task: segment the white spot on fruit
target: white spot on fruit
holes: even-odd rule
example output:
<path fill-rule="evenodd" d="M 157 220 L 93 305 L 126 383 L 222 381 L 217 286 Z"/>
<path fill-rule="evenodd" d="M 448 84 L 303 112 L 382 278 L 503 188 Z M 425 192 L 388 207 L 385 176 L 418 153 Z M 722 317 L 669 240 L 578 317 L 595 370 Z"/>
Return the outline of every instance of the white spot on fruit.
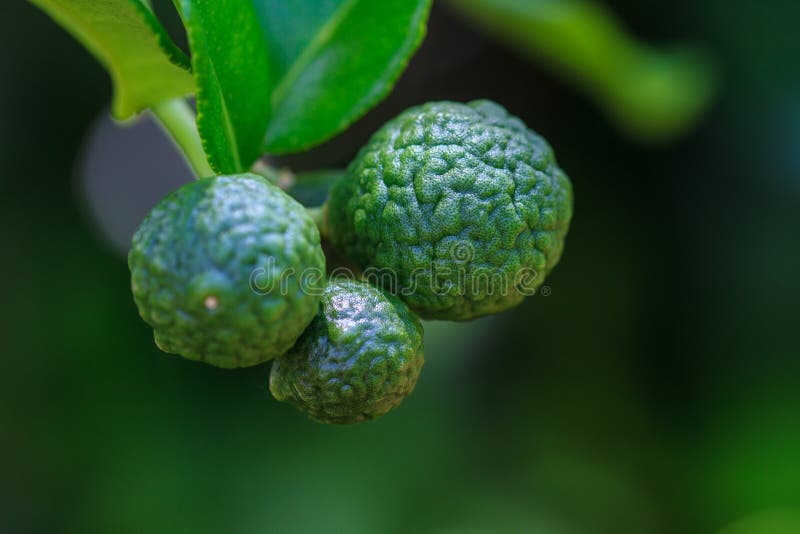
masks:
<path fill-rule="evenodd" d="M 205 298 L 204 302 L 205 308 L 209 311 L 213 311 L 218 308 L 220 303 L 218 298 L 212 295 Z"/>

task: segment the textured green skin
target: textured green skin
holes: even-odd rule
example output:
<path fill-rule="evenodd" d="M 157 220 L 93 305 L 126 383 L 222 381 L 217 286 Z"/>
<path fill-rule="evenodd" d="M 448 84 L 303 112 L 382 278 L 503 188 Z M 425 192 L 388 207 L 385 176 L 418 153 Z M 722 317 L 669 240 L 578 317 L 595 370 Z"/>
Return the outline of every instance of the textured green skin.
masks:
<path fill-rule="evenodd" d="M 156 344 L 164 351 L 226 368 L 252 366 L 281 355 L 291 347 L 315 315 L 324 286 L 325 261 L 317 229 L 303 207 L 261 177 L 246 174 L 203 179 L 186 185 L 166 197 L 152 210 L 134 236 L 129 258 L 134 299 L 144 320 L 154 328 Z M 272 291 L 262 295 L 251 288 L 251 274 L 269 266 L 271 260 L 274 274 L 293 269 L 296 274 L 285 278 L 285 292 L 278 282 Z M 301 286 L 301 273 L 308 268 L 318 269 L 323 276 L 306 278 L 306 291 Z M 205 300 L 214 296 L 220 305 L 215 309 L 207 309 Z M 267 290 L 265 274 L 256 287 Z"/>
<path fill-rule="evenodd" d="M 380 417 L 399 404 L 414 388 L 423 365 L 423 328 L 417 316 L 399 299 L 384 293 L 374 286 L 349 280 L 332 280 L 326 290 L 317 316 L 292 350 L 274 361 L 270 378 L 270 389 L 275 399 L 288 402 L 318 421 L 331 424 L 351 424 Z"/>
<path fill-rule="evenodd" d="M 327 209 L 327 224 L 335 247 L 362 267 L 393 271 L 393 288 L 386 288 L 387 277 L 380 275 L 383 287 L 399 293 L 420 316 L 431 319 L 466 320 L 512 308 L 541 284 L 560 259 L 572 214 L 572 187 L 566 174 L 559 168 L 549 144 L 499 105 L 486 101 L 468 103 L 436 102 L 407 110 L 378 131 L 351 164 L 344 178 L 332 188 Z M 525 291 L 518 291 L 520 279 L 525 282 Z"/>

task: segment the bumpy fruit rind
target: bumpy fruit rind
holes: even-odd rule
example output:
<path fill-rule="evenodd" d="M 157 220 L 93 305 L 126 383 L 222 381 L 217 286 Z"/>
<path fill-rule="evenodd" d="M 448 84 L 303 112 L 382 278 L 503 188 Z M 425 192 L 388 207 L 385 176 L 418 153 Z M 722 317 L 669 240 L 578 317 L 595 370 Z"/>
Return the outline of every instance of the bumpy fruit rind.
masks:
<path fill-rule="evenodd" d="M 249 174 L 204 179 L 185 185 L 162 200 L 148 215 L 134 236 L 129 256 L 133 295 L 141 316 L 153 328 L 157 345 L 164 351 L 226 368 L 252 366 L 279 356 L 291 347 L 315 315 L 324 286 L 325 261 L 317 228 L 302 206 L 261 177 Z"/>
<path fill-rule="evenodd" d="M 274 361 L 270 378 L 270 390 L 276 399 L 288 402 L 318 421 L 331 424 L 351 424 L 380 417 L 399 404 L 414 388 L 424 362 L 423 349 L 423 328 L 417 316 L 400 300 L 368 284 L 345 280 L 332 280 L 325 291 L 318 314 L 307 330 L 288 353 Z"/>
<path fill-rule="evenodd" d="M 558 166 L 548 143 L 500 106 L 486 100 L 469 103 L 435 102 L 408 110 L 380 129 L 354 160 L 343 179 L 333 187 L 327 206 L 327 224 L 336 249 L 367 270 L 365 276 L 399 295 L 422 317 L 432 319 L 467 320 L 512 308 L 537 289 L 559 261 L 572 214 L 572 190 L 568 177 Z"/>

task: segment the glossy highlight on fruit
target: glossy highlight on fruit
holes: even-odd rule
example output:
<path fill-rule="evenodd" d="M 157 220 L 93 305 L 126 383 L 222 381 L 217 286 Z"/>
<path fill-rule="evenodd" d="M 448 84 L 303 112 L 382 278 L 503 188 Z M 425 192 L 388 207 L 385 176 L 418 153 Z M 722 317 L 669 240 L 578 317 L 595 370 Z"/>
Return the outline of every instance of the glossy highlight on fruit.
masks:
<path fill-rule="evenodd" d="M 534 293 L 560 259 L 572 214 L 572 187 L 566 174 L 559 168 L 549 143 L 496 103 L 477 101 L 469 103 L 435 102 L 407 110 L 376 133 L 351 164 L 343 178 L 332 189 L 327 205 L 326 223 L 336 249 L 374 275 L 375 282 L 405 300 L 423 319 L 467 320 L 505 310 L 519 304 L 524 297 Z"/>
<path fill-rule="evenodd" d="M 202 179 L 185 185 L 165 198 L 153 208 L 134 236 L 129 256 L 133 295 L 141 316 L 153 328 L 157 345 L 164 351 L 226 368 L 252 366 L 281 355 L 291 347 L 316 314 L 325 283 L 325 261 L 317 228 L 302 206 L 260 176 L 243 174 Z"/>
<path fill-rule="evenodd" d="M 423 365 L 423 328 L 417 316 L 399 299 L 384 293 L 374 286 L 350 280 L 331 280 L 325 292 L 318 315 L 288 354 L 274 360 L 270 380 L 270 390 L 276 399 L 290 403 L 317 421 L 334 424 L 351 424 L 380 417 L 401 403 L 413 390 Z"/>

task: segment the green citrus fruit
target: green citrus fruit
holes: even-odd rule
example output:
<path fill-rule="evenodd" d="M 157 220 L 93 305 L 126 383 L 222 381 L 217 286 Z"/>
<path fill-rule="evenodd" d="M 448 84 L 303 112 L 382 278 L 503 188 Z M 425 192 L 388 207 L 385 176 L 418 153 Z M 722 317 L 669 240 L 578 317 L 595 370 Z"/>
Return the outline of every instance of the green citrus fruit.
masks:
<path fill-rule="evenodd" d="M 256 175 L 245 174 L 203 179 L 186 185 L 169 195 L 153 208 L 134 236 L 129 256 L 133 296 L 142 317 L 154 330 L 156 343 L 164 351 L 226 368 L 256 365 L 280 355 L 291 347 L 316 314 L 324 285 L 325 261 L 317 229 L 304 208 L 266 180 Z"/>
<path fill-rule="evenodd" d="M 399 299 L 384 293 L 374 286 L 349 280 L 331 280 L 323 296 L 318 315 L 292 349 L 288 353 L 274 361 L 270 377 L 270 390 L 276 399 L 290 403 L 317 421 L 334 424 L 350 424 L 380 417 L 399 404 L 413 390 L 423 365 L 423 328 L 417 316 Z"/>
<path fill-rule="evenodd" d="M 407 110 L 377 132 L 352 163 L 344 177 L 332 189 L 327 205 L 326 224 L 337 249 L 364 268 L 366 277 L 399 295 L 424 318 L 466 320 L 508 309 L 536 290 L 559 261 L 572 214 L 572 190 L 568 177 L 559 167 L 548 143 L 500 106 L 487 100 L 468 103 L 436 102 Z"/>

